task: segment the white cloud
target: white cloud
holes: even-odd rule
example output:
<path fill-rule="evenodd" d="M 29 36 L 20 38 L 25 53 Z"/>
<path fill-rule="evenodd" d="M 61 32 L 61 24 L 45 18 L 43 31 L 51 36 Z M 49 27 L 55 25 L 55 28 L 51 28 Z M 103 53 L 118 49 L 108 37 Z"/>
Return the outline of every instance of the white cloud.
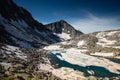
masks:
<path fill-rule="evenodd" d="M 116 29 L 120 29 L 120 22 L 118 17 L 103 17 L 105 18 L 101 17 L 98 17 L 90 13 L 86 13 L 88 14 L 88 17 L 83 19 L 77 19 L 73 21 L 72 20 L 72 25 L 77 29 L 85 33 L 89 33 L 99 31 L 112 30 Z"/>

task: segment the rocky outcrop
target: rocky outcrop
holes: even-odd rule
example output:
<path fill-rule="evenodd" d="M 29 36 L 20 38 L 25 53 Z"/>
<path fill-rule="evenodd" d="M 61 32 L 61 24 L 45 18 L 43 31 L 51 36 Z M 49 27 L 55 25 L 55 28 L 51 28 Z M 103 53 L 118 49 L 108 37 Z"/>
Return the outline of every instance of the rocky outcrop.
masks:
<path fill-rule="evenodd" d="M 46 55 L 46 51 L 42 50 L 40 51 L 36 51 L 32 49 L 27 49 L 15 47 L 13 46 L 5 45 L 1 47 L 0 48 L 0 80 L 26 80 L 30 79 L 28 80 L 42 80 L 40 79 L 45 80 L 61 80 L 61 79 L 57 77 L 48 71 L 43 71 L 38 69 L 38 65 L 41 64 L 47 64 L 47 61 L 45 60 L 49 60 L 49 58 L 47 54 Z"/>

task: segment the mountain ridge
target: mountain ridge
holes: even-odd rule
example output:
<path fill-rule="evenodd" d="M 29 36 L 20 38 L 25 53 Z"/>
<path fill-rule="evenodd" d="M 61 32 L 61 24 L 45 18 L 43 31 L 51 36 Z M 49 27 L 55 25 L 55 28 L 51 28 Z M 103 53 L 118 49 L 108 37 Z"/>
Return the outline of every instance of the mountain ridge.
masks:
<path fill-rule="evenodd" d="M 0 7 L 1 19 L 0 17 L 1 21 L 0 23 L 2 26 L 0 27 L 4 27 L 4 28 L 10 35 L 14 35 L 12 37 L 15 39 L 24 43 L 27 43 L 33 45 L 31 44 L 35 44 L 38 43 L 36 44 L 41 45 L 41 43 L 44 44 L 45 41 L 45 43 L 45 45 L 47 41 L 47 45 L 48 44 L 60 41 L 58 37 L 53 34 L 52 33 L 51 31 L 44 27 L 44 25 L 40 23 L 33 19 L 32 15 L 26 10 L 24 8 L 20 7 L 19 7 L 13 2 L 11 1 L 13 0 L 8 1 L 10 0 L 5 0 L 3 1 L 4 0 L 0 1 L 0 4 L 1 4 Z M 29 39 L 31 39 L 31 37 L 35 39 L 33 40 L 32 41 L 32 42 L 25 39 L 25 37 Z M 51 36 L 52 38 L 52 35 L 55 39 L 53 40 L 49 37 Z M 18 36 L 15 34 L 16 33 L 18 32 L 19 35 Z M 22 36 L 26 36 L 21 38 L 21 36 L 21 34 Z M 40 42 L 40 40 L 42 41 L 44 40 L 44 42 L 42 42 Z M 23 47 L 25 46 L 20 46 Z M 15 31 L 17 30 L 17 32 Z M 13 32 L 14 32 L 15 32 L 14 34 Z M 46 37 L 47 35 L 47 39 Z M 47 34 L 44 34 L 45 33 Z"/>
<path fill-rule="evenodd" d="M 54 33 L 51 29 L 49 29 L 44 25 L 41 23 L 37 21 L 32 17 L 31 13 L 30 13 L 25 9 L 22 7 L 17 6 L 12 0 L 1 0 L 0 3 L 1 4 L 0 7 L 0 21 L 1 27 L 4 27 L 4 29 L 7 33 L 5 34 L 9 33 L 9 36 L 11 40 L 12 41 L 16 43 L 16 45 L 20 45 L 20 47 L 24 47 L 28 48 L 27 45 L 32 48 L 33 46 L 35 47 L 36 45 L 36 48 L 42 46 L 51 44 L 56 43 L 61 41 L 61 37 L 55 34 Z M 76 30 L 72 27 L 75 33 L 76 31 L 78 30 Z M 3 36 L 5 39 L 4 35 L 0 35 Z M 24 45 L 25 43 L 26 45 L 26 46 Z M 4 41 L 3 39 L 2 41 Z"/>

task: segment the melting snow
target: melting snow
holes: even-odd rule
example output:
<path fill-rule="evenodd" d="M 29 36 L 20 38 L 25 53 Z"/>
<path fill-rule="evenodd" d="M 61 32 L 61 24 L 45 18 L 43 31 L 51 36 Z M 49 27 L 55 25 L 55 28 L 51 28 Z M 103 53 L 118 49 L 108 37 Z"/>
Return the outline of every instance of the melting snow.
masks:
<path fill-rule="evenodd" d="M 116 55 L 113 53 L 106 53 L 100 52 L 96 52 L 90 55 L 100 56 L 107 57 L 114 57 Z"/>
<path fill-rule="evenodd" d="M 120 31 L 112 31 L 107 34 L 109 36 L 115 35 L 114 34 Z"/>
<path fill-rule="evenodd" d="M 51 46 L 47 46 L 42 49 L 53 51 L 51 50 L 59 50 L 63 49 L 59 46 L 61 45 L 49 45 Z"/>
<path fill-rule="evenodd" d="M 101 32 L 96 35 L 97 38 L 101 38 L 105 37 L 107 32 Z"/>
<path fill-rule="evenodd" d="M 108 40 L 105 38 L 100 38 L 96 44 L 100 45 L 104 47 L 108 45 L 111 45 L 116 43 L 116 41 L 114 40 Z"/>
<path fill-rule="evenodd" d="M 64 33 L 64 32 L 60 34 L 53 33 L 56 35 L 61 38 L 65 40 L 71 39 L 70 34 Z"/>
<path fill-rule="evenodd" d="M 7 45 L 2 47 L 7 50 L 6 52 L 7 54 L 12 54 L 13 51 L 16 55 L 16 57 L 20 58 L 21 59 L 26 60 L 27 56 L 23 53 L 20 51 L 18 47 L 10 46 L 11 45 Z M 10 53 L 10 52 L 11 52 L 12 53 Z"/>
<path fill-rule="evenodd" d="M 82 41 L 79 41 L 77 45 L 79 47 L 83 47 L 81 46 L 86 45 L 86 43 L 83 39 Z"/>
<path fill-rule="evenodd" d="M 1 62 L 0 64 L 6 66 L 11 67 L 11 63 Z"/>

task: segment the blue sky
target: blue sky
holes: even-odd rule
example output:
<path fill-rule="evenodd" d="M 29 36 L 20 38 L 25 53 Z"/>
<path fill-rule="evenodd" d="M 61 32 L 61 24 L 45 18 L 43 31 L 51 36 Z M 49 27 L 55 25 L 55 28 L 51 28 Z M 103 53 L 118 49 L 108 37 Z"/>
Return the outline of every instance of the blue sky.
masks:
<path fill-rule="evenodd" d="M 77 29 L 78 29 L 85 33 L 89 33 L 97 31 L 101 31 L 115 29 L 120 29 L 120 0 L 14 0 L 14 2 L 18 4 L 18 5 L 23 7 L 29 11 L 35 19 L 44 24 L 45 24 L 61 20 L 65 20 Z"/>

